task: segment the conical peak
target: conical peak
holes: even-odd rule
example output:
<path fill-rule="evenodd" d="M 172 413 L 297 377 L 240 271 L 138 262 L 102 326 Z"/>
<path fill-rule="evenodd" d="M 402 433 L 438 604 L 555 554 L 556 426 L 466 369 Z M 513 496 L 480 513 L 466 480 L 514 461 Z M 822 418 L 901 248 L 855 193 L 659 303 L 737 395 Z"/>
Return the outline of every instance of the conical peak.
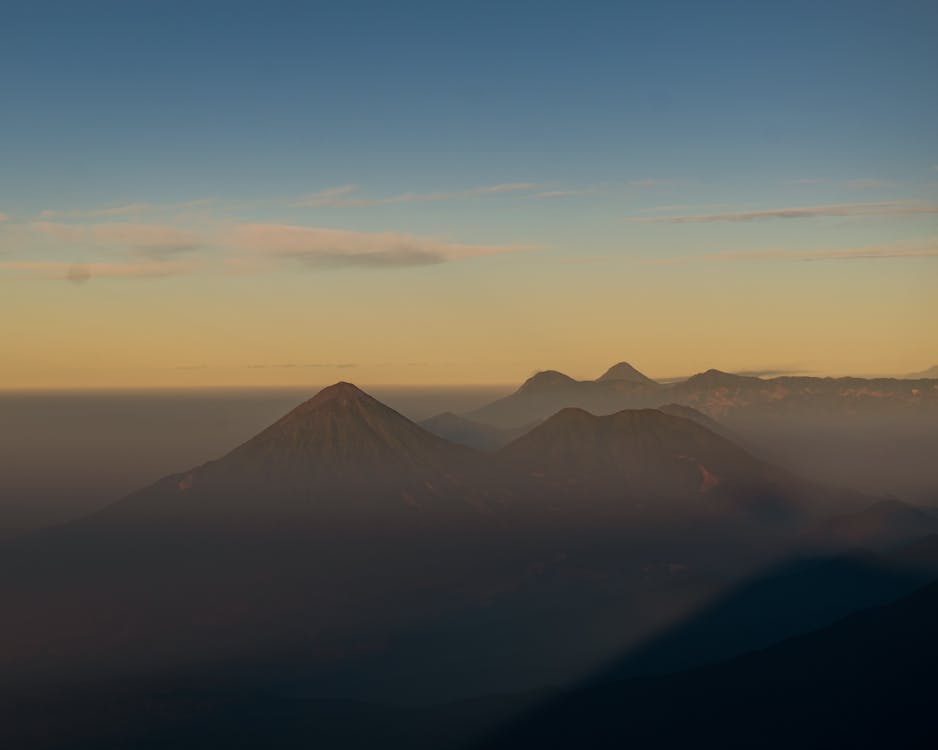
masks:
<path fill-rule="evenodd" d="M 654 381 L 639 371 L 627 362 L 622 361 L 609 368 L 598 380 L 601 381 L 625 381 L 637 383 L 654 383 Z"/>
<path fill-rule="evenodd" d="M 307 411 L 327 403 L 338 400 L 364 403 L 369 402 L 378 403 L 375 399 L 352 383 L 341 381 L 323 389 L 310 399 L 302 404 L 297 410 Z"/>

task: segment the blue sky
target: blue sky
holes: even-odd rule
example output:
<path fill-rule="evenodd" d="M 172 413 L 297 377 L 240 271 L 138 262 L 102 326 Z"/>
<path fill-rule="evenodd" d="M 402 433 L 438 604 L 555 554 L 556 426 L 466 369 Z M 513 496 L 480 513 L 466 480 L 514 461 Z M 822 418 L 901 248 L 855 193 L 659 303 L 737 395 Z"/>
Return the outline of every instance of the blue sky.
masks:
<path fill-rule="evenodd" d="M 17 284 L 22 301 L 49 295 L 25 284 L 78 264 L 112 281 L 147 256 L 130 276 L 174 277 L 159 283 L 184 285 L 189 268 L 165 263 L 193 250 L 221 263 L 261 242 L 313 261 L 318 273 L 347 263 L 319 256 L 325 244 L 357 266 L 396 267 L 388 284 L 410 284 L 397 267 L 442 263 L 441 282 L 456 287 L 486 274 L 532 273 L 559 290 L 575 264 L 579 273 L 630 273 L 621 263 L 672 263 L 672 274 L 693 257 L 734 267 L 758 261 L 765 274 L 798 283 L 801 274 L 775 257 L 856 259 L 858 284 L 843 302 L 858 306 L 884 263 L 908 275 L 911 317 L 930 311 L 920 284 L 935 280 L 938 188 L 938 6 L 933 2 L 143 2 L 5 2 L 0 10 L 0 262 L 0 283 Z M 913 360 L 911 342 L 881 365 L 886 369 Z M 355 236 L 298 234 L 284 227 L 343 231 Z M 332 274 L 330 284 L 361 284 L 350 270 Z M 591 280 L 585 277 L 578 294 L 589 295 Z"/>

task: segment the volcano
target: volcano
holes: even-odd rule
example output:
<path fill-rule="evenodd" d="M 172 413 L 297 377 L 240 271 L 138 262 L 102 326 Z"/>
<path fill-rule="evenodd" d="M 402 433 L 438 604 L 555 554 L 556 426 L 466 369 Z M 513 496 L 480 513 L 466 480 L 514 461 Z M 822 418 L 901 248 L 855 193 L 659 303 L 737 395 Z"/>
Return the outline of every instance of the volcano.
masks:
<path fill-rule="evenodd" d="M 478 480 L 486 475 L 481 454 L 434 435 L 350 383 L 341 382 L 326 388 L 223 457 L 185 472 L 168 477 L 91 517 L 96 521 L 119 520 L 224 523 L 338 519 L 386 519 L 396 514 L 411 515 L 419 508 L 435 513 L 447 510 L 473 512 L 481 509 L 497 494 L 481 488 Z"/>

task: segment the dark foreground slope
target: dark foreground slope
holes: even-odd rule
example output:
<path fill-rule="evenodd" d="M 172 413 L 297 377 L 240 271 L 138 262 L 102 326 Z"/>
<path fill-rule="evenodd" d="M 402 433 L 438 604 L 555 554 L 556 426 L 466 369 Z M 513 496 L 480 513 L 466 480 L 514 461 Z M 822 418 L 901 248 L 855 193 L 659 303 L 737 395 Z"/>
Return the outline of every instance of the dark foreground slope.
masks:
<path fill-rule="evenodd" d="M 886 747 L 931 748 L 938 742 L 938 715 L 933 711 L 938 695 L 935 673 L 938 668 L 938 583 L 933 583 L 899 601 L 858 613 L 822 630 L 797 637 L 719 665 L 658 678 L 635 680 L 576 692 L 551 701 L 493 739 L 478 745 L 487 748 L 647 747 L 880 748 Z"/>
<path fill-rule="evenodd" d="M 140 750 L 211 748 L 320 748 L 324 750 L 379 747 L 489 750 L 526 747 L 657 748 L 716 747 L 741 748 L 932 748 L 938 740 L 938 717 L 933 710 L 938 691 L 934 676 L 938 663 L 938 583 L 932 583 L 897 601 L 859 612 L 830 626 L 709 667 L 657 677 L 633 679 L 565 693 L 545 691 L 515 696 L 499 696 L 421 708 L 408 708 L 343 701 L 324 701 L 245 692 L 127 687 L 107 693 L 87 692 L 71 700 L 37 702 L 28 696 L 0 701 L 0 739 L 20 748 L 111 750 L 131 746 Z"/>

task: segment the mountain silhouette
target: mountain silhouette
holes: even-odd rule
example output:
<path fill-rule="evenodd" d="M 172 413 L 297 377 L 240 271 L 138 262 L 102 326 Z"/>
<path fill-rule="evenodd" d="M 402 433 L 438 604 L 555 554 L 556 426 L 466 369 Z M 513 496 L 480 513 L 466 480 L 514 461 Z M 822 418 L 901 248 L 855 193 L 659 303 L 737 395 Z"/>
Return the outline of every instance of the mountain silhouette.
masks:
<path fill-rule="evenodd" d="M 538 422 L 567 407 L 578 407 L 597 414 L 606 414 L 628 408 L 656 406 L 661 400 L 657 393 L 663 387 L 635 371 L 635 375 L 625 372 L 629 377 L 604 377 L 596 381 L 589 380 L 579 381 L 557 371 L 547 370 L 536 374 L 523 383 L 516 392 L 465 415 L 468 419 L 493 425 L 505 429 L 512 429 Z M 608 373 L 623 372 L 620 365 L 628 366 L 626 362 L 612 367 Z"/>
<path fill-rule="evenodd" d="M 693 408 L 709 417 L 724 420 L 731 430 L 760 420 L 797 417 L 812 419 L 854 417 L 858 415 L 904 417 L 935 413 L 938 409 L 938 388 L 930 379 L 895 379 L 829 378 L 790 376 L 767 378 L 739 375 L 711 369 L 680 381 L 663 384 L 656 383 L 624 362 L 614 366 L 597 380 L 578 381 L 560 372 L 549 370 L 533 375 L 513 393 L 465 415 L 469 419 L 503 428 L 515 428 L 542 420 L 564 408 L 577 407 L 601 416 L 625 409 L 656 408 L 669 403 Z"/>
<path fill-rule="evenodd" d="M 351 384 L 342 382 L 324 389 L 254 437 L 217 460 L 164 479 L 93 516 L 94 521 L 116 520 L 151 522 L 157 519 L 211 523 L 216 516 L 229 523 L 240 519 L 247 523 L 278 519 L 377 518 L 422 511 L 477 510 L 496 496 L 489 487 L 482 489 L 478 483 L 485 474 L 481 454 L 434 435 Z"/>
<path fill-rule="evenodd" d="M 537 484 L 546 496 L 577 497 L 581 503 L 602 503 L 653 518 L 659 514 L 689 516 L 701 513 L 732 510 L 746 513 L 770 523 L 795 524 L 843 507 L 856 507 L 857 496 L 815 486 L 761 460 L 693 420 L 652 409 L 627 410 L 599 417 L 581 409 L 565 408 L 496 453 L 499 461 Z"/>
<path fill-rule="evenodd" d="M 610 367 L 601 377 L 597 379 L 597 382 L 612 381 L 624 381 L 650 385 L 657 385 L 657 382 L 646 376 L 627 362 L 622 361 Z"/>

